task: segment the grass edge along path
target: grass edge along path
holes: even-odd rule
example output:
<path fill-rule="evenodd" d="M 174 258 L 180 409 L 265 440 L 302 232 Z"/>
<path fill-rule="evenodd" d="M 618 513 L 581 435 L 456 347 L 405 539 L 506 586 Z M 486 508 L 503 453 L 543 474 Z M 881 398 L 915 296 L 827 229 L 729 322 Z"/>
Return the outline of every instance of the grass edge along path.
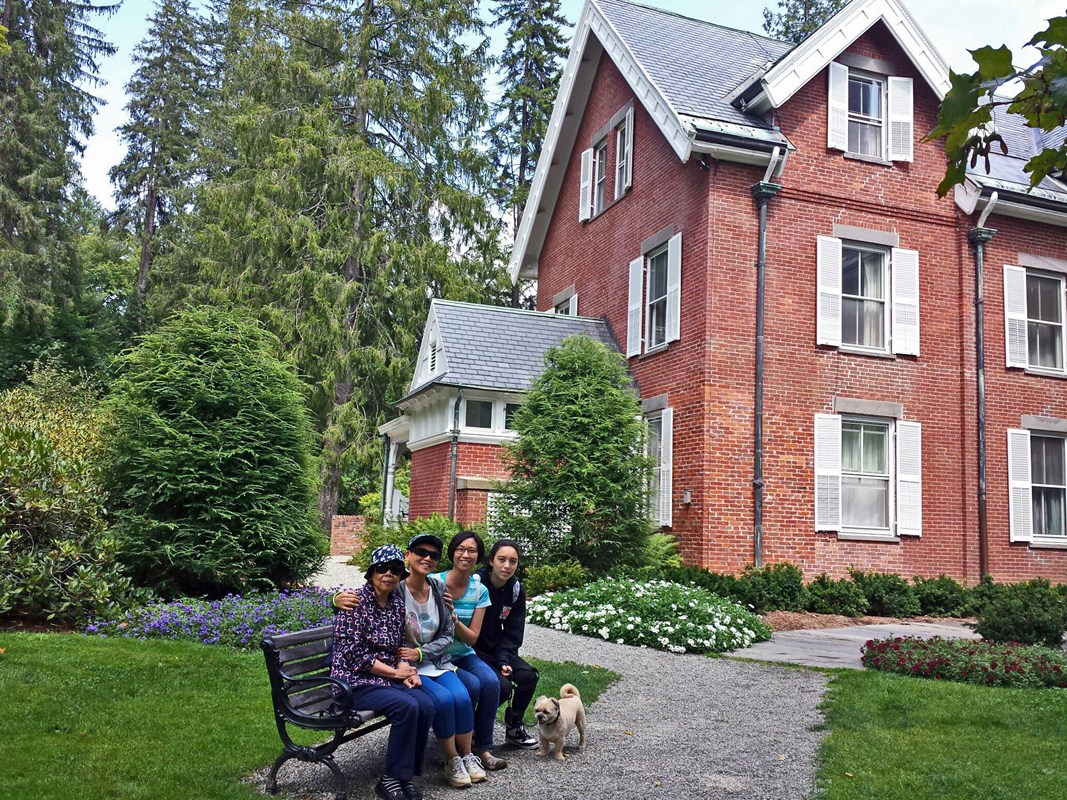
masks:
<path fill-rule="evenodd" d="M 1063 766 L 1063 731 L 1067 729 L 1067 692 L 1056 689 L 1010 689 L 985 687 L 862 671 L 841 671 L 831 680 L 821 706 L 830 733 L 822 743 L 817 780 L 821 800 L 1013 800 L 1024 798 L 1067 797 L 1067 771 Z"/>
<path fill-rule="evenodd" d="M 262 797 L 240 778 L 272 762 L 282 750 L 273 719 L 268 680 L 261 653 L 180 641 L 109 639 L 71 634 L 0 633 L 0 736 L 0 760 L 5 775 L 0 796 L 48 800 L 71 797 L 87 800 L 180 800 L 196 797 L 226 800 Z M 620 677 L 603 668 L 537 661 L 543 679 L 538 691 L 554 695 L 563 681 L 577 684 L 587 704 Z M 323 787 L 332 786 L 332 777 L 323 769 Z M 384 751 L 367 757 L 383 758 Z"/>

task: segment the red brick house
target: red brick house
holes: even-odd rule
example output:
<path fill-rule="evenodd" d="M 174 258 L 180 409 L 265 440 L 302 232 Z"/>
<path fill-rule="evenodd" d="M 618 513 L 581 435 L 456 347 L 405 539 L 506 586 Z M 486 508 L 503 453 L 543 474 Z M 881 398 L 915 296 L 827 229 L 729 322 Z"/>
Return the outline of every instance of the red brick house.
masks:
<path fill-rule="evenodd" d="M 1031 193 L 1021 166 L 1043 143 L 1013 118 L 998 119 L 1010 151 L 943 200 L 934 193 L 946 164 L 941 144 L 921 142 L 949 85 L 946 65 L 899 0 L 855 0 L 798 46 L 617 0 L 587 0 L 578 27 L 514 251 L 512 277 L 536 278 L 538 310 L 603 319 L 629 361 L 661 459 L 657 521 L 677 537 L 687 561 L 724 572 L 788 559 L 808 574 L 843 574 L 848 566 L 914 575 L 946 574 L 971 583 L 987 572 L 997 579 L 1067 578 L 1067 307 L 1067 186 L 1051 178 Z M 442 507 L 443 450 L 413 455 L 411 516 Z M 500 475 L 491 452 L 471 449 L 461 470 L 486 479 Z M 461 520 L 485 513 L 473 501 Z"/>

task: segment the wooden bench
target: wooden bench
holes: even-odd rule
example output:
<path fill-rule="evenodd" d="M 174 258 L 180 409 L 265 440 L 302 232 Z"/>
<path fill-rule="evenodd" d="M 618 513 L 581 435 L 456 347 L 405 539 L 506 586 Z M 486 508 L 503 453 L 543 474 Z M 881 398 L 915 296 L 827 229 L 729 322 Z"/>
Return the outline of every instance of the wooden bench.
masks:
<path fill-rule="evenodd" d="M 269 676 L 276 723 L 283 746 L 282 752 L 271 768 L 267 782 L 267 790 L 272 794 L 277 793 L 277 772 L 284 763 L 291 759 L 324 764 L 333 772 L 336 780 L 335 800 L 347 800 L 347 780 L 333 758 L 333 753 L 340 745 L 388 725 L 388 721 L 375 711 L 352 709 L 350 689 L 345 682 L 330 676 L 333 645 L 333 625 L 325 626 L 292 633 L 265 637 L 261 641 Z M 321 744 L 301 746 L 293 742 L 288 730 L 289 725 L 312 730 L 333 731 L 333 738 Z M 335 687 L 341 690 L 336 696 Z"/>

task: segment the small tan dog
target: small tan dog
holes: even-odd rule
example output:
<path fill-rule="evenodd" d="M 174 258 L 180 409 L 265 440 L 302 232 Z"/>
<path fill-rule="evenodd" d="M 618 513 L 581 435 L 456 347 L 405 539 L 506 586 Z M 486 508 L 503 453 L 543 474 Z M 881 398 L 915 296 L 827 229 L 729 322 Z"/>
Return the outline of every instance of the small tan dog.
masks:
<path fill-rule="evenodd" d="M 540 755 L 549 756 L 549 744 L 555 743 L 555 760 L 565 760 L 563 751 L 565 739 L 572 729 L 577 728 L 579 732 L 579 750 L 583 750 L 585 745 L 585 711 L 578 689 L 570 683 L 561 686 L 559 699 L 542 696 L 538 697 L 534 706 L 534 715 L 538 722 L 540 743 Z"/>

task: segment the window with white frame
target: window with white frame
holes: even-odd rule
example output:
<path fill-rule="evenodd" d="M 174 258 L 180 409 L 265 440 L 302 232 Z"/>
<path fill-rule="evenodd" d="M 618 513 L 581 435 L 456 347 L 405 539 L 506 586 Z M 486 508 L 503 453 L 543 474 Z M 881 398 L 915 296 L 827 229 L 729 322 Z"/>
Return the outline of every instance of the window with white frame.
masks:
<path fill-rule="evenodd" d="M 473 396 L 465 395 L 460 406 L 461 429 L 466 433 L 482 436 L 509 438 L 514 435 L 512 422 L 519 405 L 520 398 L 515 396 L 503 397 L 479 396 L 477 392 Z"/>
<path fill-rule="evenodd" d="M 672 525 L 673 459 L 673 409 L 666 408 L 649 414 L 645 418 L 647 428 L 646 453 L 653 463 L 651 479 L 648 495 L 650 518 L 658 525 L 668 527 Z"/>
<path fill-rule="evenodd" d="M 472 428 L 493 429 L 493 415 L 494 403 L 489 400 L 483 400 L 470 398 L 465 400 L 465 427 Z"/>
<path fill-rule="evenodd" d="M 627 357 L 660 349 L 680 338 L 681 258 L 681 233 L 669 237 L 665 244 L 654 246 L 643 256 L 631 262 L 629 268 L 627 332 Z"/>
<path fill-rule="evenodd" d="M 593 204 L 592 213 L 594 217 L 604 211 L 606 202 L 608 164 L 607 141 L 605 140 L 594 148 L 593 196 Z"/>
<path fill-rule="evenodd" d="M 615 129 L 615 143 L 616 163 L 614 196 L 616 200 L 622 197 L 631 186 L 633 126 L 634 122 L 632 105 L 627 111 L 624 119 Z"/>
<path fill-rule="evenodd" d="M 1067 439 L 1058 434 L 1011 428 L 1008 432 L 1009 509 L 1011 541 L 1057 544 L 1067 543 Z"/>
<path fill-rule="evenodd" d="M 505 430 L 513 430 L 513 419 L 519 408 L 519 404 L 508 402 L 504 404 L 504 426 Z"/>
<path fill-rule="evenodd" d="M 815 420 L 815 528 L 819 531 L 832 531 L 876 538 L 906 535 L 920 535 L 922 526 L 921 427 L 919 423 L 891 419 L 827 414 L 816 414 Z"/>
<path fill-rule="evenodd" d="M 912 249 L 879 247 L 862 243 L 846 242 L 834 237 L 820 236 L 817 240 L 817 343 L 858 350 L 919 356 L 919 253 Z"/>
<path fill-rule="evenodd" d="M 1063 275 L 1026 269 L 1021 267 L 1004 266 L 1004 294 L 1007 366 L 1063 373 L 1065 369 L 1065 337 L 1064 333 L 1065 309 L 1065 279 Z"/>
<path fill-rule="evenodd" d="M 576 293 L 556 303 L 554 307 L 554 313 L 560 315 L 569 315 L 576 316 L 578 313 L 578 298 Z"/>
<path fill-rule="evenodd" d="M 913 159 L 914 135 L 912 79 L 875 74 L 851 68 L 845 64 L 834 62 L 829 65 L 828 123 L 828 147 L 852 154 L 881 160 L 909 161 Z"/>

